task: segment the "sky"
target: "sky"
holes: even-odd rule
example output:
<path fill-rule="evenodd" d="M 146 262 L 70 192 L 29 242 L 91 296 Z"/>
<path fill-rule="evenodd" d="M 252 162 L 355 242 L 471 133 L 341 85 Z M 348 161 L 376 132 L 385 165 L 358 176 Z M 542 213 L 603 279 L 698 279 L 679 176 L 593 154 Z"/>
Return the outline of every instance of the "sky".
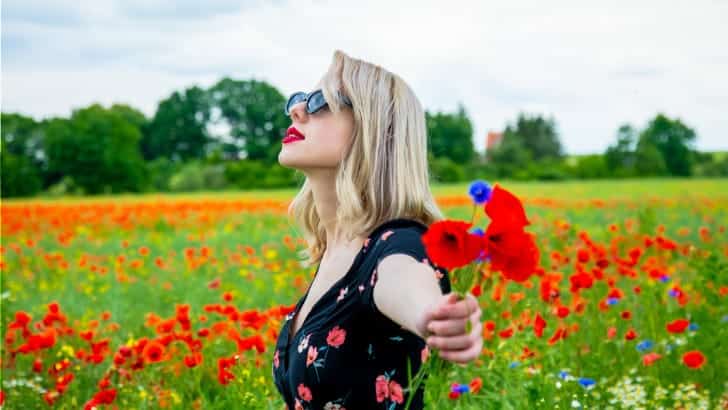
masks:
<path fill-rule="evenodd" d="M 617 128 L 626 122 L 641 130 L 659 112 L 677 118 L 697 132 L 696 149 L 728 151 L 728 0 L 660 1 L 520 1 L 368 1 L 120 0 L 2 0 L 2 48 L 1 103 L 3 112 L 18 112 L 38 119 L 54 116 L 70 117 L 71 111 L 97 102 L 107 106 L 117 102 L 132 105 L 151 117 L 162 99 L 193 85 L 208 87 L 224 77 L 266 80 L 286 96 L 297 90 L 310 90 L 326 70 L 336 49 L 394 72 L 407 82 L 429 112 L 454 112 L 460 102 L 473 122 L 475 149 L 483 151 L 487 131 L 498 131 L 516 120 L 519 112 L 553 117 L 565 151 L 570 154 L 600 153 L 615 141 Z"/>

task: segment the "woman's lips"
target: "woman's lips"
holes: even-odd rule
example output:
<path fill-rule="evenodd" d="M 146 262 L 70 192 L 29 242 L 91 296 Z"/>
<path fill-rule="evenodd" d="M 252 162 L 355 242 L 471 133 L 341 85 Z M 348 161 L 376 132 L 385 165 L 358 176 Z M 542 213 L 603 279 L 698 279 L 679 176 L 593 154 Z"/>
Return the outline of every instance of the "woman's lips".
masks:
<path fill-rule="evenodd" d="M 282 141 L 283 145 L 284 144 L 300 140 L 302 140 L 305 138 L 295 135 L 287 135 Z"/>
<path fill-rule="evenodd" d="M 287 130 L 285 138 L 282 140 L 283 144 L 295 141 L 304 139 L 304 137 L 302 133 L 294 127 L 292 126 L 287 129 Z"/>

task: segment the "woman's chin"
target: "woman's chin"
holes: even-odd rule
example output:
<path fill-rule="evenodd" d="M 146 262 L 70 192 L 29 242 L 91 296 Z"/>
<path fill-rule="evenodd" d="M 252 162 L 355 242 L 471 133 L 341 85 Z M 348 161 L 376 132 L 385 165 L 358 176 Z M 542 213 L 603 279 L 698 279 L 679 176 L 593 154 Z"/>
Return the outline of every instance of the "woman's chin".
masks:
<path fill-rule="evenodd" d="M 300 169 L 297 161 L 289 155 L 287 154 L 282 150 L 283 151 L 279 152 L 278 159 L 278 163 L 282 166 L 287 168 L 296 169 Z"/>

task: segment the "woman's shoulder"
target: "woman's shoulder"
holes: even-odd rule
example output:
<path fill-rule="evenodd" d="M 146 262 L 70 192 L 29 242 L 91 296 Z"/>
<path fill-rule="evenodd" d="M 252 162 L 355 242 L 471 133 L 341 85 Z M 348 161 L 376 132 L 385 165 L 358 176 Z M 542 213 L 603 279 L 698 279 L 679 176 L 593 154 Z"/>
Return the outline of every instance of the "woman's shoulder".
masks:
<path fill-rule="evenodd" d="M 390 255 L 397 254 L 409 255 L 419 262 L 426 263 L 430 265 L 436 272 L 440 282 L 441 289 L 446 293 L 450 291 L 450 284 L 447 270 L 436 265 L 431 261 L 427 253 L 422 237 L 426 232 L 429 227 L 421 222 L 412 219 L 398 218 L 381 225 L 370 238 L 373 243 L 369 248 L 369 268 L 375 268 L 381 260 Z"/>

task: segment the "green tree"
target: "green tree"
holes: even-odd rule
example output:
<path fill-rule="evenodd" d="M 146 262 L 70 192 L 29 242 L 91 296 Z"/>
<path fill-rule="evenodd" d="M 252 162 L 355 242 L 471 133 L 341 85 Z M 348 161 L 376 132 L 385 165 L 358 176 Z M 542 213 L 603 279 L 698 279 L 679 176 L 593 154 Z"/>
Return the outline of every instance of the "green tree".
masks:
<path fill-rule="evenodd" d="M 167 158 L 174 162 L 181 162 L 193 159 L 202 159 L 206 154 L 207 144 L 211 141 L 207 130 L 210 114 L 210 107 L 207 92 L 201 88 L 194 86 L 181 92 L 175 91 L 167 98 L 160 102 L 154 116 L 148 125 L 142 125 L 143 137 L 141 144 L 141 149 L 145 159 L 150 160 L 162 157 Z M 146 123 L 131 113 L 129 120 L 132 124 Z"/>
<path fill-rule="evenodd" d="M 40 174 L 28 156 L 13 154 L 7 147 L 4 138 L 0 143 L 0 193 L 2 197 L 10 197 L 31 196 L 42 190 L 42 182 Z"/>
<path fill-rule="evenodd" d="M 637 175 L 642 176 L 663 176 L 668 175 L 668 170 L 661 152 L 656 146 L 647 141 L 642 140 L 638 143 L 635 155 L 636 159 L 635 168 Z"/>
<path fill-rule="evenodd" d="M 630 124 L 624 124 L 617 130 L 617 141 L 608 147 L 604 156 L 604 160 L 608 169 L 616 176 L 626 176 L 634 174 L 635 163 L 636 157 L 635 158 L 636 131 Z"/>
<path fill-rule="evenodd" d="M 274 87 L 266 82 L 253 79 L 244 81 L 224 78 L 208 90 L 211 103 L 212 115 L 212 120 L 214 124 L 222 123 L 229 128 L 229 135 L 223 136 L 229 138 L 229 141 L 222 141 L 224 150 L 228 157 L 237 158 L 243 157 L 247 159 L 262 161 L 267 164 L 276 163 L 280 147 L 280 143 L 290 122 L 283 109 L 286 101 L 285 97 Z"/>
<path fill-rule="evenodd" d="M 475 157 L 475 151 L 473 141 L 473 127 L 462 103 L 459 102 L 457 112 L 453 114 L 444 113 L 440 112 L 433 114 L 426 112 L 426 123 L 429 140 L 428 147 L 434 158 L 448 158 L 456 163 L 463 164 L 470 163 Z"/>
<path fill-rule="evenodd" d="M 652 146 L 656 148 L 661 155 L 666 169 L 669 174 L 675 176 L 688 176 L 692 175 L 694 160 L 694 150 L 692 146 L 696 138 L 696 134 L 693 130 L 682 123 L 680 119 L 671 119 L 660 113 L 650 121 L 646 129 L 641 132 L 638 144 L 638 151 L 648 152 L 652 150 L 646 146 Z"/>
<path fill-rule="evenodd" d="M 515 137 L 506 138 L 505 134 L 504 137 L 496 147 L 488 151 L 488 162 L 492 163 L 497 172 L 498 177 L 505 178 L 510 178 L 521 172 L 522 174 L 532 159 L 532 154 L 523 144 L 522 139 Z"/>
<path fill-rule="evenodd" d="M 568 171 L 574 176 L 581 179 L 586 179 L 605 178 L 611 175 L 607 166 L 605 156 L 597 154 L 590 155 L 579 156 L 575 161 L 575 164 Z"/>
<path fill-rule="evenodd" d="M 94 104 L 86 108 L 74 110 L 69 119 L 55 118 L 48 121 L 46 127 L 46 145 L 49 167 L 49 172 L 69 177 L 87 193 L 139 192 L 143 189 L 146 177 L 146 168 L 139 149 L 139 144 L 142 134 L 137 124 L 129 121 L 127 114 L 131 112 L 127 107 L 116 106 L 108 109 L 98 104 Z"/>
<path fill-rule="evenodd" d="M 2 113 L 0 118 L 1 140 L 0 156 L 2 176 L 2 197 L 31 196 L 42 189 L 43 183 L 44 169 L 46 165 L 46 159 L 44 149 L 44 138 L 42 124 L 29 117 L 13 113 Z"/>
<path fill-rule="evenodd" d="M 503 134 L 503 141 L 516 139 L 523 148 L 527 150 L 534 161 L 539 161 L 549 159 L 563 159 L 563 149 L 557 132 L 555 120 L 552 118 L 546 118 L 537 114 L 531 115 L 520 112 L 514 124 L 508 124 Z"/>

